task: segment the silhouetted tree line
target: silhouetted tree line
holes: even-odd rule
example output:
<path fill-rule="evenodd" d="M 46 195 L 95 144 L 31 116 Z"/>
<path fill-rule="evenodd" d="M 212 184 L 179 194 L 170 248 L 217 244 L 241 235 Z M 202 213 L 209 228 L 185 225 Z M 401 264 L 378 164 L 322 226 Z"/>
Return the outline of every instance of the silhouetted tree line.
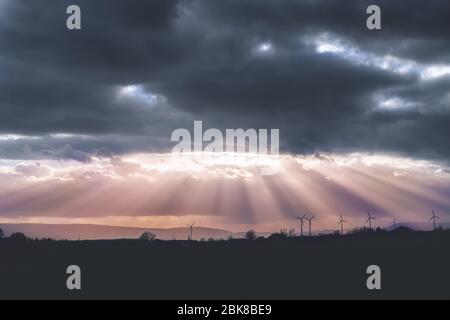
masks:
<path fill-rule="evenodd" d="M 57 240 L 50 238 L 34 239 L 27 237 L 24 233 L 20 232 L 13 233 L 8 237 L 7 237 L 2 229 L 0 229 L 0 240 L 18 242 L 32 242 L 30 241 L 39 242 L 53 242 Z"/>
<path fill-rule="evenodd" d="M 298 237 L 295 230 L 290 230 L 284 229 L 272 234 L 268 237 L 259 237 L 255 230 L 250 230 L 245 233 L 245 240 L 249 241 L 262 240 L 281 240 Z M 396 233 L 408 233 L 417 232 L 412 229 L 405 226 L 400 226 L 395 229 L 390 231 L 381 228 L 373 229 L 365 227 L 352 230 L 348 232 L 348 235 L 371 234 Z M 7 240 L 17 242 L 37 241 L 42 242 L 53 242 L 57 240 L 49 238 L 37 239 L 32 239 L 27 237 L 24 233 L 18 232 L 12 234 L 6 239 L 4 231 L 0 228 L 0 240 Z M 140 241 L 151 242 L 157 240 L 157 236 L 151 232 L 144 232 L 139 238 Z M 211 238 L 202 238 L 200 242 L 233 241 L 241 239 L 234 239 L 231 235 L 227 240 L 223 240 Z M 341 237 L 341 231 L 337 230 L 333 233 L 325 234 L 319 234 L 317 238 L 332 237 Z M 441 226 L 436 228 L 435 232 L 450 232 L 450 230 L 446 230 Z"/>
<path fill-rule="evenodd" d="M 15 241 L 26 241 L 31 239 L 27 238 L 25 234 L 19 232 L 11 234 L 9 238 L 5 238 L 4 230 L 0 229 L 0 239 L 4 239 L 5 240 L 7 239 Z"/>
<path fill-rule="evenodd" d="M 351 234 L 355 234 L 372 233 L 379 233 L 388 232 L 387 230 L 379 228 L 379 227 L 375 229 L 367 228 L 368 227 L 364 227 L 356 229 L 355 229 L 349 232 Z"/>

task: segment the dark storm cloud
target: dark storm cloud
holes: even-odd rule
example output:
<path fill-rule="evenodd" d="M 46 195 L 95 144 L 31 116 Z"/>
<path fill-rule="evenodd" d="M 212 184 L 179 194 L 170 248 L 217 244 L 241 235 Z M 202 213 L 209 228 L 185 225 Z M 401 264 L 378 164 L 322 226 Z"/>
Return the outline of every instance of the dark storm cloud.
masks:
<path fill-rule="evenodd" d="M 300 33 L 322 30 L 336 33 L 354 40 L 360 45 L 384 54 L 389 53 L 430 62 L 449 62 L 450 43 L 449 38 L 450 22 L 448 18 L 449 4 L 444 1 L 431 1 L 427 3 L 418 0 L 406 1 L 392 1 L 388 0 L 370 1 L 303 0 L 297 1 L 283 0 L 249 1 L 230 0 L 220 1 L 205 6 L 204 1 L 198 1 L 197 11 L 202 12 L 202 17 L 212 23 L 222 23 L 235 28 L 242 28 L 259 36 L 267 36 L 278 37 L 282 40 Z M 383 30 L 379 32 L 368 33 L 366 27 L 366 8 L 374 3 L 382 8 Z"/>
<path fill-rule="evenodd" d="M 115 153 L 168 150 L 171 130 L 180 127 L 191 128 L 193 119 L 204 120 L 206 126 L 225 128 L 248 127 L 281 129 L 282 151 L 304 153 L 318 150 L 389 151 L 429 157 L 449 158 L 450 152 L 443 140 L 450 135 L 450 111 L 447 79 L 423 80 L 418 73 L 400 73 L 331 53 L 318 53 L 311 41 L 323 33 L 365 53 L 380 57 L 392 55 L 426 66 L 449 63 L 450 41 L 448 37 L 450 4 L 444 2 L 402 1 L 377 1 L 383 10 L 383 31 L 369 32 L 365 26 L 367 1 L 224 0 L 220 1 L 192 0 L 106 1 L 2 0 L 0 4 L 0 135 L 11 134 L 39 137 L 32 140 L 0 141 L 0 157 L 25 157 L 31 154 L 56 158 L 62 157 L 86 159 L 100 150 Z M 65 27 L 66 7 L 75 3 L 81 6 L 83 30 L 70 33 Z M 379 95 L 408 104 L 406 108 L 380 109 Z M 121 90 L 130 85 L 139 86 L 139 91 L 125 96 Z M 56 133 L 71 133 L 71 138 L 56 139 L 49 136 Z"/>
<path fill-rule="evenodd" d="M 442 78 L 424 83 L 417 83 L 413 85 L 391 89 L 391 94 L 406 100 L 413 101 L 415 105 L 410 108 L 403 108 L 393 111 L 382 111 L 375 112 L 370 116 L 369 120 L 373 129 L 372 132 L 377 132 L 379 139 L 385 141 L 384 147 L 390 151 L 403 150 L 410 154 L 416 154 L 423 157 L 431 157 L 438 158 L 450 155 L 450 146 L 447 141 L 450 134 L 450 77 L 442 77 Z"/>

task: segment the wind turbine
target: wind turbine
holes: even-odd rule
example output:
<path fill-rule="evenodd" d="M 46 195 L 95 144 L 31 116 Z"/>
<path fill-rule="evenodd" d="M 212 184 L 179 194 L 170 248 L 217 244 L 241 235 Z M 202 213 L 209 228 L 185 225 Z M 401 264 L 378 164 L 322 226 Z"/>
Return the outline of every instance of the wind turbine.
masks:
<path fill-rule="evenodd" d="M 432 212 L 432 216 L 429 221 L 432 221 L 433 219 L 433 231 L 436 231 L 436 219 L 438 219 L 439 221 L 440 217 L 436 216 L 434 209 Z"/>
<path fill-rule="evenodd" d="M 300 222 L 301 232 L 301 237 L 303 237 L 303 233 L 304 221 L 306 217 L 306 213 L 303 217 L 297 217 L 296 220 L 297 218 Z"/>
<path fill-rule="evenodd" d="M 368 210 L 367 212 L 368 218 L 366 222 L 367 223 L 369 224 L 369 229 L 372 230 L 372 221 L 375 220 L 376 220 L 376 218 L 371 216 L 371 214 Z"/>
<path fill-rule="evenodd" d="M 340 215 L 340 219 L 339 224 L 341 227 L 341 235 L 344 235 L 344 223 L 345 223 L 349 222 L 345 220 L 344 219 L 342 215 Z"/>
<path fill-rule="evenodd" d="M 195 222 L 192 224 L 187 226 L 191 227 L 190 228 L 190 239 L 188 239 L 192 241 L 193 239 L 193 227 L 194 227 L 196 223 Z"/>
<path fill-rule="evenodd" d="M 306 218 L 307 221 L 308 219 L 309 225 L 309 237 L 313 236 L 312 235 L 312 222 L 315 218 L 315 216 L 310 217 L 312 218 Z"/>

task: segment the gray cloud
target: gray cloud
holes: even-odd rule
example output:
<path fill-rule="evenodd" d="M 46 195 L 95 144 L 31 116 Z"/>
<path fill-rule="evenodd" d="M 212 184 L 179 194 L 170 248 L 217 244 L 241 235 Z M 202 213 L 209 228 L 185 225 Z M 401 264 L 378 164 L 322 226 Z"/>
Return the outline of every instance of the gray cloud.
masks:
<path fill-rule="evenodd" d="M 448 77 L 420 78 L 420 69 L 449 63 L 449 4 L 444 2 L 400 1 L 378 1 L 383 10 L 383 31 L 371 33 L 365 29 L 365 10 L 370 1 L 348 2 L 329 0 L 208 1 L 204 0 L 104 1 L 77 0 L 83 12 L 83 31 L 70 33 L 65 27 L 65 8 L 74 1 L 42 1 L 3 0 L 0 25 L 0 135 L 12 134 L 35 137 L 0 141 L 0 158 L 65 158 L 86 161 L 98 152 L 111 153 L 166 151 L 170 146 L 170 132 L 177 127 L 191 127 L 193 119 L 204 120 L 206 126 L 223 128 L 230 127 L 281 128 L 282 152 L 312 153 L 318 150 L 386 151 L 448 160 L 450 149 L 445 140 L 450 134 L 449 82 Z M 327 34 L 365 54 L 358 57 L 318 51 L 308 40 L 321 34 Z M 396 72 L 391 68 L 379 68 L 380 61 L 364 63 L 373 58 L 383 59 L 386 55 L 404 59 L 402 63 L 414 63 L 413 72 Z M 123 88 L 135 84 L 139 91 L 123 95 Z M 56 133 L 72 134 L 55 139 Z M 394 108 L 380 108 L 382 102 Z"/>

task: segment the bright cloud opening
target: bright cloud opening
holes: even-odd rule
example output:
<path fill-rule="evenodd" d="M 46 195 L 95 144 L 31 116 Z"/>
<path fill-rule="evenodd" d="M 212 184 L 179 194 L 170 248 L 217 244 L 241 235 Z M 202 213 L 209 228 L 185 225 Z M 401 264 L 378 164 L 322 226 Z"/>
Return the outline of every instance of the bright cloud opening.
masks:
<path fill-rule="evenodd" d="M 450 173 L 445 166 L 428 161 L 397 157 L 389 155 L 349 154 L 317 154 L 310 156 L 280 156 L 278 175 L 262 176 L 258 167 L 275 159 L 262 159 L 256 155 L 233 155 L 229 154 L 209 155 L 205 158 L 191 157 L 175 157 L 171 154 L 138 154 L 112 158 L 94 158 L 88 163 L 53 161 L 43 161 L 36 163 L 31 161 L 5 162 L 0 163 L 0 175 L 4 183 L 0 187 L 0 211 L 3 221 L 34 221 L 38 218 L 41 223 L 59 221 L 69 222 L 77 221 L 119 224 L 120 220 L 129 225 L 151 227 L 152 221 L 162 225 L 174 226 L 181 225 L 195 217 L 206 225 L 241 231 L 250 226 L 264 231 L 277 231 L 281 227 L 287 228 L 296 226 L 294 217 L 301 213 L 318 215 L 317 228 L 327 230 L 336 228 L 336 217 L 343 213 L 349 221 L 349 226 L 358 226 L 368 209 L 383 221 L 389 222 L 392 217 L 404 222 L 426 222 L 432 209 L 441 212 L 444 221 L 444 213 L 450 211 Z"/>
<path fill-rule="evenodd" d="M 304 40 L 306 44 L 314 46 L 317 53 L 322 54 L 334 54 L 352 63 L 359 65 L 363 65 L 388 71 L 403 75 L 408 75 L 417 76 L 426 81 L 435 79 L 441 77 L 450 75 L 450 65 L 429 65 L 421 64 L 415 61 L 389 55 L 382 56 L 364 51 L 352 44 L 336 36 L 329 33 L 322 33 L 317 35 L 305 37 Z"/>

